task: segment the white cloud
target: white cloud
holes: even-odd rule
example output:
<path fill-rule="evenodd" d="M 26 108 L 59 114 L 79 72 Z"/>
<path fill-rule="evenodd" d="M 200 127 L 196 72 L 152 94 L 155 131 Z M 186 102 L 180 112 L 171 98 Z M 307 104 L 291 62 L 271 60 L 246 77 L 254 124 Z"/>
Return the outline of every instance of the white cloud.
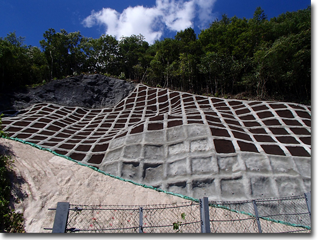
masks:
<path fill-rule="evenodd" d="M 90 15 L 83 20 L 82 24 L 86 27 L 91 27 L 95 25 L 104 25 L 106 28 L 106 34 L 114 36 L 119 39 L 123 36 L 130 36 L 133 34 L 142 34 L 147 42 L 152 43 L 156 40 L 159 40 L 163 34 L 165 28 L 166 28 L 172 31 L 180 31 L 193 26 L 196 16 L 200 22 L 199 26 L 203 26 L 212 20 L 212 10 L 216 0 L 191 0 L 187 1 L 177 0 L 156 0 L 156 6 L 149 8 L 141 6 L 129 7 L 125 9 L 120 13 L 113 9 L 109 8 L 104 8 L 98 12 L 92 11 Z"/>

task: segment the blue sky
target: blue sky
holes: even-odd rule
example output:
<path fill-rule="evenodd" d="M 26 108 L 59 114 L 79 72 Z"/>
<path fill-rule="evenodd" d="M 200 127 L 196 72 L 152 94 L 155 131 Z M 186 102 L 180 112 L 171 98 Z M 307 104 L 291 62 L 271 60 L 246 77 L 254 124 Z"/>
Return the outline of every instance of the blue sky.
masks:
<path fill-rule="evenodd" d="M 295 11 L 306 8 L 312 2 L 309 0 L 109 0 L 7 0 L 0 0 L 0 37 L 4 37 L 10 32 L 16 32 L 17 36 L 25 37 L 25 44 L 35 46 L 39 46 L 39 41 L 43 39 L 43 33 L 50 28 L 54 28 L 57 32 L 64 28 L 68 32 L 80 31 L 83 36 L 97 38 L 103 34 L 115 35 L 118 39 L 122 36 L 141 33 L 151 45 L 155 40 L 167 37 L 174 37 L 177 31 L 183 30 L 188 27 L 193 27 L 198 34 L 201 30 L 209 27 L 210 23 L 217 18 L 221 19 L 222 14 L 227 14 L 229 17 L 236 16 L 240 18 L 252 18 L 254 11 L 260 5 L 269 19 L 287 11 Z"/>

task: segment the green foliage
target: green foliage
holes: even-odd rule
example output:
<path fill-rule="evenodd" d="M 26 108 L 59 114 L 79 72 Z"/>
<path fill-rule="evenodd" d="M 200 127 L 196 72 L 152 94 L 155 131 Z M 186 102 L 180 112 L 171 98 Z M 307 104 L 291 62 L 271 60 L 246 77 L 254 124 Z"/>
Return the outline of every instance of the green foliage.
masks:
<path fill-rule="evenodd" d="M 166 38 L 149 46 L 142 35 L 132 35 L 128 37 L 122 37 L 119 41 L 110 35 L 103 35 L 97 39 L 83 37 L 79 32 L 69 33 L 62 28 L 59 33 L 52 29 L 46 30 L 40 43 L 42 50 L 34 47 L 23 45 L 24 38 L 11 33 L 5 38 L 0 38 L 0 90 L 4 91 L 19 86 L 38 86 L 42 84 L 43 80 L 60 79 L 66 76 L 71 76 L 75 73 L 107 73 L 107 76 L 115 76 L 122 79 L 132 79 L 136 82 L 143 82 L 151 86 L 162 86 L 170 89 L 217 96 L 231 95 L 240 95 L 245 92 L 248 96 L 258 99 L 278 99 L 289 101 L 311 103 L 311 7 L 295 12 L 287 12 L 269 20 L 263 9 L 258 6 L 251 19 L 240 19 L 235 16 L 231 18 L 224 14 L 220 20 L 215 20 L 209 28 L 205 29 L 197 36 L 192 28 L 188 28 L 177 33 L 173 39 Z"/>
<path fill-rule="evenodd" d="M 23 216 L 21 213 L 17 213 L 9 207 L 10 202 L 11 190 L 11 183 L 9 179 L 10 165 L 10 156 L 4 155 L 1 152 L 0 159 L 0 232 L 19 233 L 25 232 L 23 224 L 24 222 Z M 2 130 L 2 125 L 1 114 L 0 119 L 0 137 L 5 136 L 5 134 Z"/>
<path fill-rule="evenodd" d="M 182 223 L 181 221 L 176 221 L 178 222 L 174 222 L 173 225 L 173 230 L 177 230 L 176 233 L 181 232 L 182 234 L 182 229 L 181 231 L 180 227 Z M 184 213 L 181 214 L 181 219 L 185 221 L 186 214 Z"/>

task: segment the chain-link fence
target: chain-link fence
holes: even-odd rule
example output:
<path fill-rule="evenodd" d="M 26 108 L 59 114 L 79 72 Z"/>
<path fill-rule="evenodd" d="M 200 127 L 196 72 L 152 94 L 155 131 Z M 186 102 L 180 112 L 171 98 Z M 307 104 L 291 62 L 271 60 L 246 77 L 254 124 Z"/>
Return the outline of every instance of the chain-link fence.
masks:
<path fill-rule="evenodd" d="M 248 201 L 228 202 L 209 202 L 199 199 L 200 204 L 197 202 L 188 202 L 176 204 L 154 205 L 146 205 L 142 206 L 128 205 L 123 206 L 113 205 L 104 206 L 90 205 L 79 205 L 67 204 L 67 213 L 62 232 L 85 233 L 198 233 L 202 232 L 223 233 L 311 233 L 311 194 L 278 199 L 269 199 Z M 58 206 L 57 209 L 55 223 L 56 224 L 58 212 Z M 208 228 L 204 231 L 206 223 Z"/>
<path fill-rule="evenodd" d="M 296 232 L 311 233 L 311 213 L 308 208 L 307 203 L 308 198 L 304 195 L 278 199 L 267 199 L 250 201 L 228 202 L 210 202 L 211 207 L 209 208 L 210 222 L 210 229 L 212 233 L 256 233 L 260 232 L 265 233 L 283 233 Z"/>
<path fill-rule="evenodd" d="M 195 202 L 187 202 L 189 203 L 141 206 L 121 206 L 115 205 L 111 206 L 77 205 L 70 205 L 68 220 L 66 228 L 67 232 L 100 233 L 137 233 L 141 232 L 146 233 L 174 233 L 178 232 L 185 233 L 200 233 L 200 215 L 199 204 Z"/>

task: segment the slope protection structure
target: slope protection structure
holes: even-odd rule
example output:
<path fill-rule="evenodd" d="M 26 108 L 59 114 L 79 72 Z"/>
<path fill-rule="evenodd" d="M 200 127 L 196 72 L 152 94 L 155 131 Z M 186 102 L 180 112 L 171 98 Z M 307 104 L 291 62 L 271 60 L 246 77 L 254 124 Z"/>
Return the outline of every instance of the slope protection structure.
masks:
<path fill-rule="evenodd" d="M 34 104 L 16 116 L 3 118 L 4 131 L 13 139 L 17 138 L 43 147 L 82 163 L 95 167 L 109 174 L 167 191 L 195 198 L 209 197 L 209 200 L 237 200 L 292 196 L 311 191 L 311 107 L 294 103 L 233 100 L 201 96 L 158 88 L 151 88 L 139 83 L 131 93 L 112 108 L 90 109 L 78 107 L 70 107 L 47 103 Z"/>

